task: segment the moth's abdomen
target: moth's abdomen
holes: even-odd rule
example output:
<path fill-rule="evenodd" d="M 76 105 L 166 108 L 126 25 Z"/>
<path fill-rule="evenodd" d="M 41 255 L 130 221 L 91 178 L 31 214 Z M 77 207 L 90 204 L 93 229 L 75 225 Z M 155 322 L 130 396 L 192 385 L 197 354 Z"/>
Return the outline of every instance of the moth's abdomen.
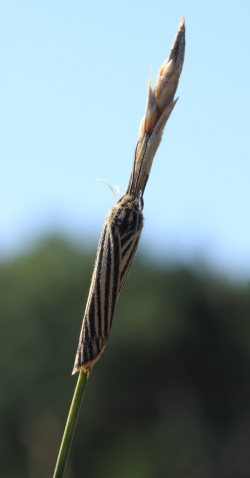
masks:
<path fill-rule="evenodd" d="M 136 206 L 130 201 L 123 200 L 112 209 L 105 223 L 104 230 L 100 240 L 89 295 L 83 320 L 82 328 L 73 371 L 73 374 L 80 369 L 90 370 L 101 355 L 106 345 L 110 330 L 114 313 L 116 303 L 127 276 L 131 264 L 138 244 L 143 223 L 143 219 L 142 214 L 137 205 Z"/>

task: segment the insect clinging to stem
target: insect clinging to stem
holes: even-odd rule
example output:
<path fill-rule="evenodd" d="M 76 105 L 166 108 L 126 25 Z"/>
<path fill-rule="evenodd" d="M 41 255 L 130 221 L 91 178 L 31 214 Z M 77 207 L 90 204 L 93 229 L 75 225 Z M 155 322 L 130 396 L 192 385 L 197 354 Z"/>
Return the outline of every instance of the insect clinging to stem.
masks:
<path fill-rule="evenodd" d="M 137 248 L 143 225 L 143 196 L 155 154 L 160 143 L 165 125 L 177 101 L 174 97 L 181 73 L 184 60 L 185 44 L 185 23 L 183 18 L 180 24 L 172 49 L 168 58 L 161 67 L 153 90 L 149 80 L 148 97 L 146 111 L 140 126 L 138 143 L 136 147 L 133 168 L 125 195 L 120 198 L 117 203 L 111 210 L 107 217 L 99 243 L 95 264 L 85 311 L 73 370 L 73 374 L 81 370 L 90 373 L 94 364 L 98 361 L 106 346 L 112 322 L 115 306 L 125 282 Z"/>

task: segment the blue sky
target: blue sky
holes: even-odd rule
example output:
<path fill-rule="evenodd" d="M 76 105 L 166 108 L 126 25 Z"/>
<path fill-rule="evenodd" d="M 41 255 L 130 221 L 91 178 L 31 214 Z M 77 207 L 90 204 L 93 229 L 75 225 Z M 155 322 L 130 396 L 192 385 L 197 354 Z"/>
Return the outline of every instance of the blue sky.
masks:
<path fill-rule="evenodd" d="M 68 236 L 77 237 L 79 241 L 96 243 L 107 213 L 114 203 L 112 193 L 105 185 L 96 182 L 96 178 L 103 178 L 125 190 L 130 174 L 140 121 L 144 113 L 148 79 L 151 73 L 154 81 L 160 66 L 168 54 L 182 15 L 186 17 L 186 58 L 178 91 L 179 101 L 167 125 L 162 143 L 156 156 L 145 194 L 145 224 L 141 247 L 158 258 L 187 260 L 203 258 L 218 269 L 242 277 L 250 277 L 250 164 L 249 153 L 250 59 L 249 26 L 250 3 L 246 1 L 232 2 L 156 1 L 108 1 L 102 2 L 67 1 L 20 2 L 16 1 L 2 2 L 0 9 L 0 129 L 1 133 L 0 150 L 0 254 L 2 258 L 11 256 L 49 231 L 61 231 Z"/>

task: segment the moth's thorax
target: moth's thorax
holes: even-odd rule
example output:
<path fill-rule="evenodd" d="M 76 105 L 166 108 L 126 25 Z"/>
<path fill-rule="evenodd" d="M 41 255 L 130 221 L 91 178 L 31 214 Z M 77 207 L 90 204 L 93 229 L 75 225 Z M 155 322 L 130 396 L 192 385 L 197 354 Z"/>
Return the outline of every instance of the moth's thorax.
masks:
<path fill-rule="evenodd" d="M 133 196 L 127 194 L 121 198 L 118 202 L 112 209 L 107 217 L 107 221 L 110 225 L 118 228 L 121 234 L 124 234 L 130 231 L 140 231 L 143 226 L 143 215 L 140 206 L 139 200 Z"/>

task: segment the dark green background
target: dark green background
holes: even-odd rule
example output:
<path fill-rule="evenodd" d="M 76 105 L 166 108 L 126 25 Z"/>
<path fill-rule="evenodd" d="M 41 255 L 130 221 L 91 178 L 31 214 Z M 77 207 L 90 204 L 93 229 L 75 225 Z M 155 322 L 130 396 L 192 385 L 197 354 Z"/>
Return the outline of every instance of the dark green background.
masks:
<path fill-rule="evenodd" d="M 250 478 L 250 284 L 233 283 L 205 270 L 184 266 L 157 266 L 138 255 L 116 311 L 108 346 L 102 358 L 94 369 L 89 382 L 65 477 L 111 478 Z M 76 380 L 71 374 L 95 253 L 81 251 L 61 238 L 51 238 L 33 250 L 1 266 L 0 277 L 1 355 L 0 476 L 11 478 L 42 478 L 51 476 Z"/>

